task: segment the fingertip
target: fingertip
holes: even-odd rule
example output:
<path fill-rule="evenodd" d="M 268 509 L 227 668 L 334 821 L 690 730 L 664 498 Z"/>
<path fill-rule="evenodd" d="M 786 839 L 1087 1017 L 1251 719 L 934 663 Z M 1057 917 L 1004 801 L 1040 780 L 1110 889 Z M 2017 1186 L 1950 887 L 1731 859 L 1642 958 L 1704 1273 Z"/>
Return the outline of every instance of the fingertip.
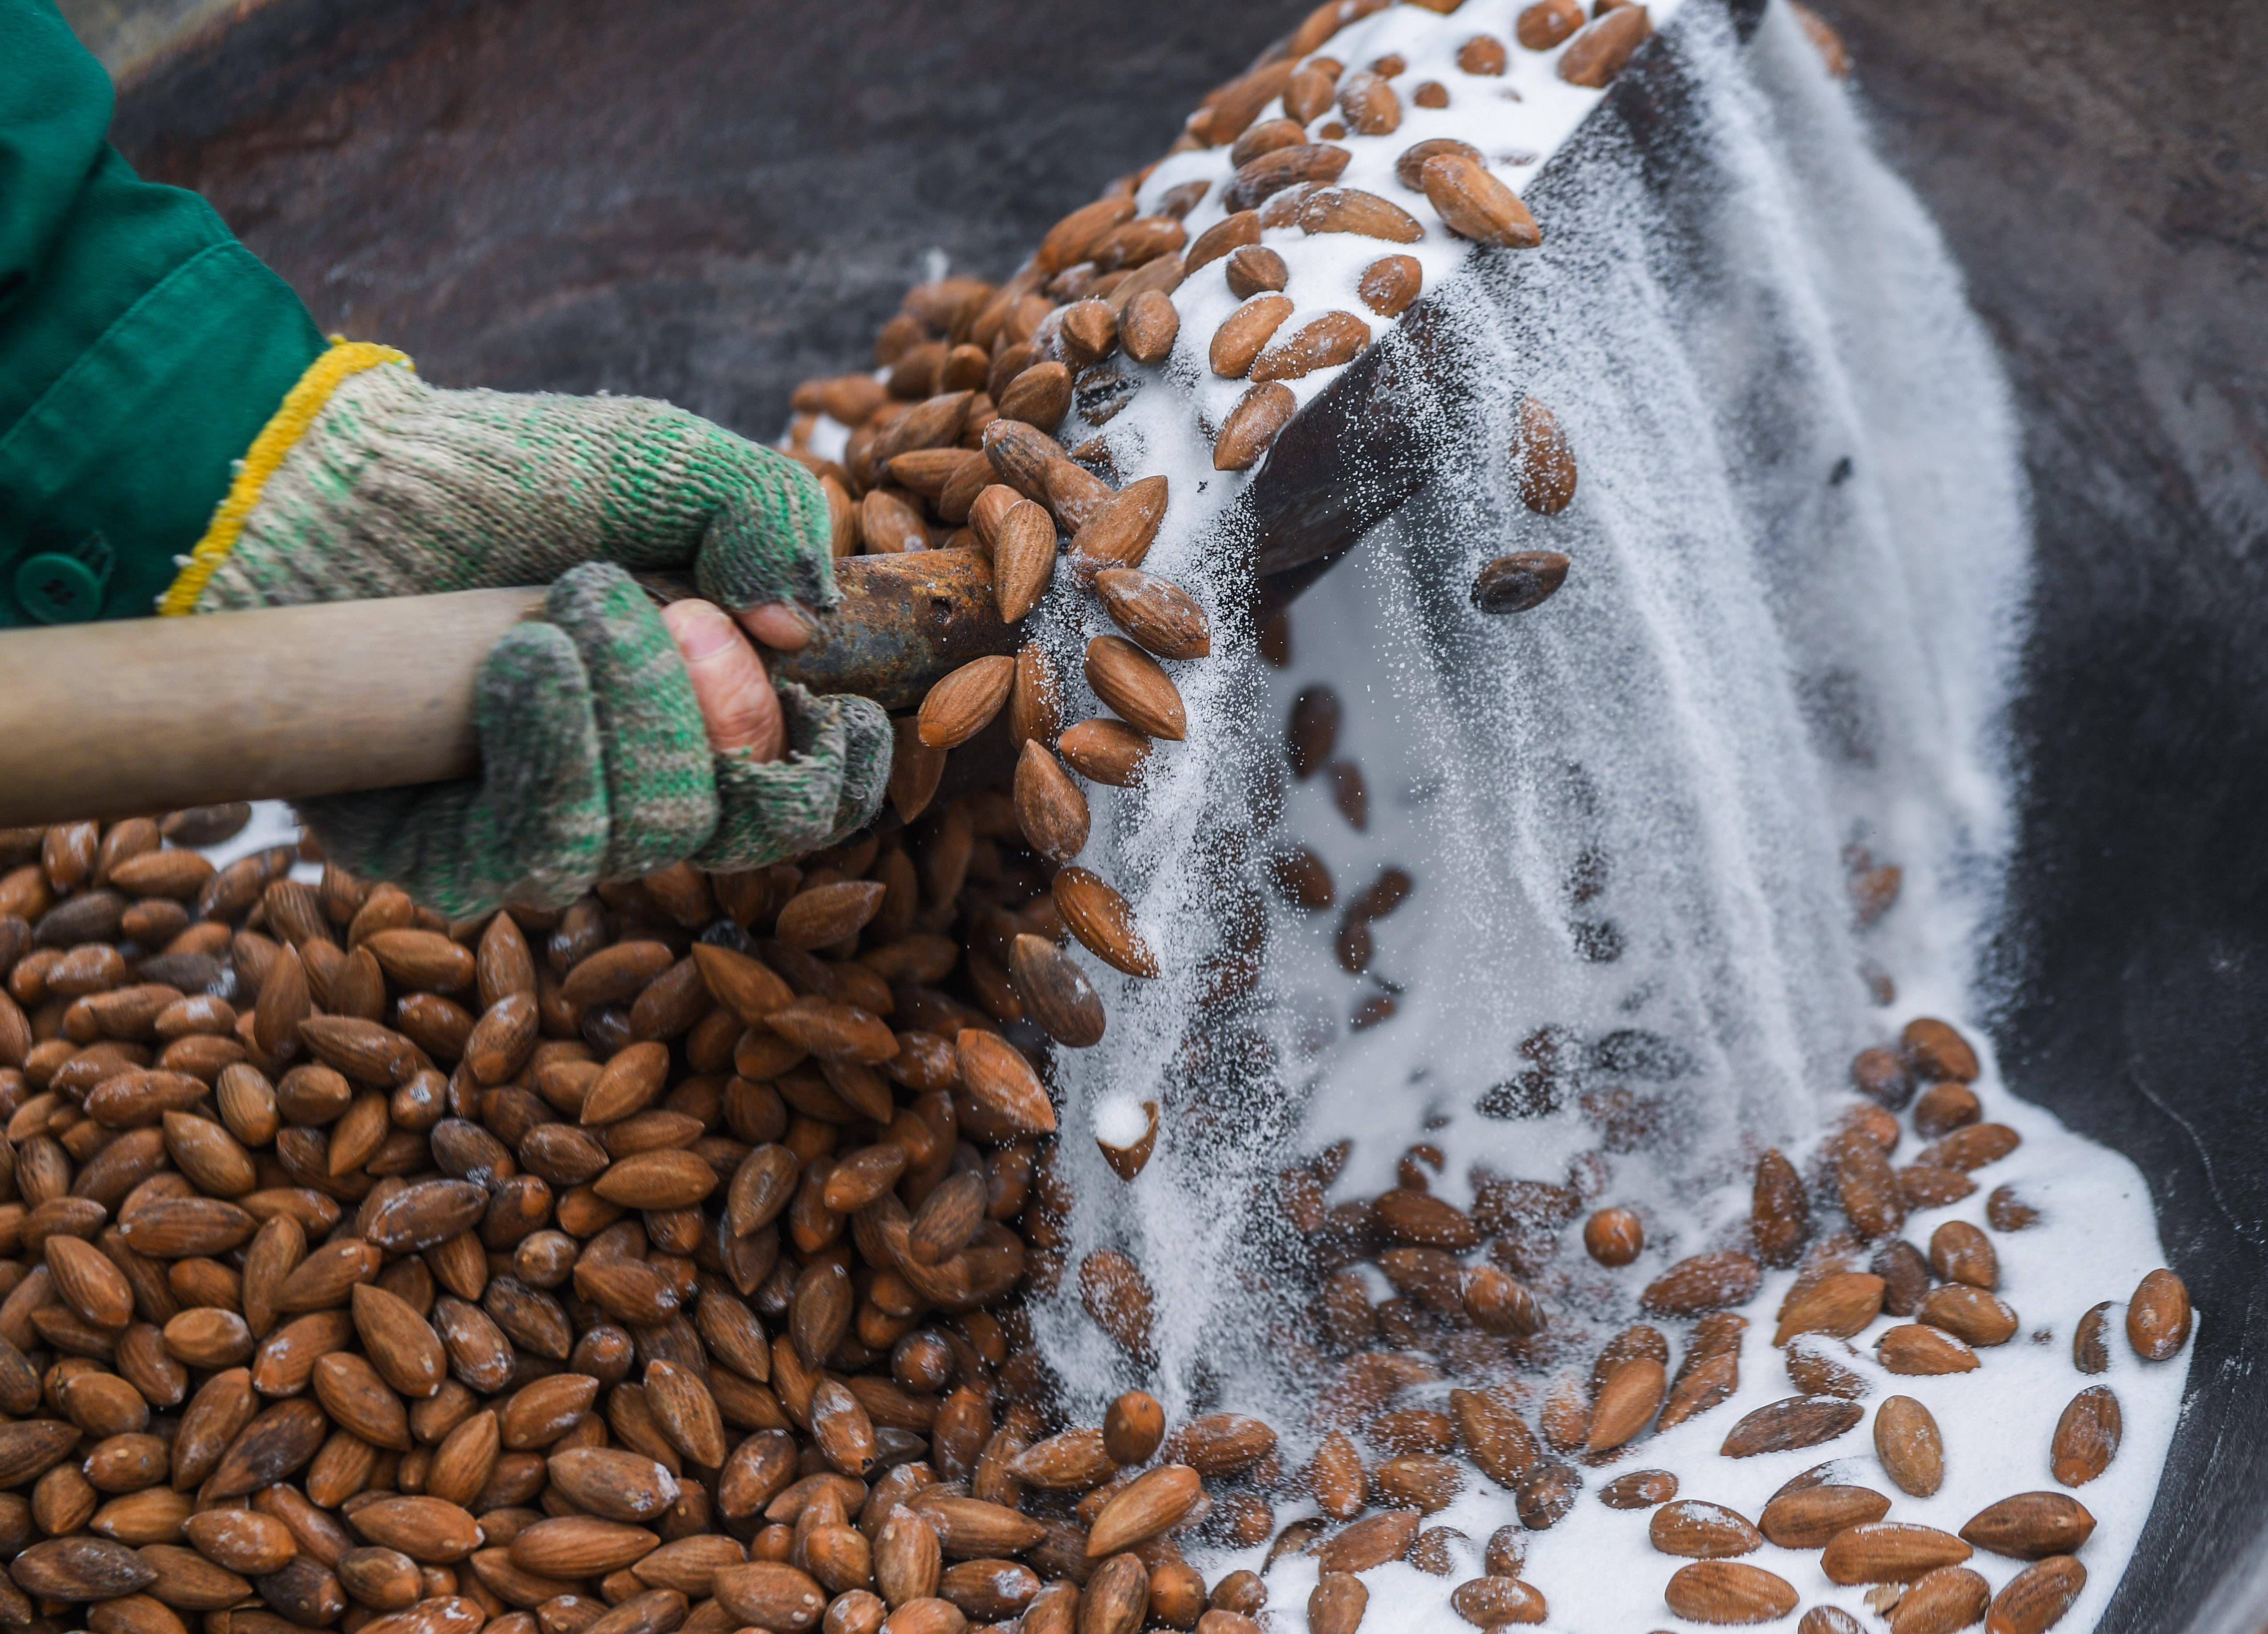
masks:
<path fill-rule="evenodd" d="M 817 629 L 814 617 L 795 603 L 780 601 L 746 609 L 739 615 L 740 622 L 757 641 L 779 651 L 799 651 L 807 645 Z"/>
<path fill-rule="evenodd" d="M 661 616 L 682 657 L 688 664 L 710 659 L 739 639 L 732 622 L 717 605 L 699 598 L 676 600 L 662 608 Z"/>
<path fill-rule="evenodd" d="M 755 649 L 742 638 L 733 620 L 712 603 L 696 599 L 671 603 L 661 614 L 686 668 L 713 750 L 719 753 L 748 753 L 760 761 L 777 759 L 784 747 L 784 730 L 777 699 Z"/>

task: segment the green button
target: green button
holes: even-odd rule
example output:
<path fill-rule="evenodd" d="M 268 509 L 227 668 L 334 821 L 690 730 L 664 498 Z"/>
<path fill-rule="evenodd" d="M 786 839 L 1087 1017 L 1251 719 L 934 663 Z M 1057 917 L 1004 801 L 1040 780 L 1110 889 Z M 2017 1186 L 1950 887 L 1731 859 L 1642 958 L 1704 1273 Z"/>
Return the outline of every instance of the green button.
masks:
<path fill-rule="evenodd" d="M 52 624 L 93 621 L 99 616 L 109 573 L 109 562 L 99 558 L 92 563 L 76 555 L 50 550 L 30 556 L 17 567 L 13 585 L 16 600 L 27 615 L 40 622 Z"/>

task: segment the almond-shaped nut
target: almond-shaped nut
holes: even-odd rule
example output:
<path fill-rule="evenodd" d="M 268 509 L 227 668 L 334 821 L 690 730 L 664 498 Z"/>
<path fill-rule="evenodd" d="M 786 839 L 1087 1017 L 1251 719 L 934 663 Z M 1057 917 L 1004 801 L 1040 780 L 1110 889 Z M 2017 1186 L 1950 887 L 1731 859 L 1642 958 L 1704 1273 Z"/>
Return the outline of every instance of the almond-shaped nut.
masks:
<path fill-rule="evenodd" d="M 1734 1425 L 1719 1451 L 1727 1457 L 1739 1458 L 1819 1445 L 1846 1433 L 1866 1416 L 1859 1404 L 1836 1397 L 1802 1396 L 1785 1399 L 1752 1410 Z"/>
<path fill-rule="evenodd" d="M 1035 738 L 1024 742 L 1014 777 L 1013 795 L 1019 828 L 1034 850 L 1049 861 L 1061 865 L 1073 860 L 1084 848 L 1091 828 L 1087 800 L 1052 753 Z"/>
<path fill-rule="evenodd" d="M 1083 777 L 1113 786 L 1129 786 L 1138 779 L 1153 746 L 1149 737 L 1127 723 L 1106 718 L 1094 718 L 1064 729 L 1056 745 L 1064 762 Z"/>
<path fill-rule="evenodd" d="M 1060 219 L 1044 235 L 1034 261 L 1040 272 L 1050 275 L 1087 259 L 1092 249 L 1106 234 L 1134 217 L 1138 210 L 1132 197 L 1113 195 L 1087 204 Z"/>
<path fill-rule="evenodd" d="M 1391 134 L 1401 123 L 1402 111 L 1399 98 L 1386 77 L 1366 69 L 1344 77 L 1338 86 L 1337 103 L 1350 129 L 1358 135 L 1378 136 Z"/>
<path fill-rule="evenodd" d="M 2059 1621 L 2083 1590 L 2087 1579 L 2086 1568 L 2073 1557 L 2066 1556 L 2043 1559 L 2015 1575 L 1992 1600 L 1986 1618 L 1987 1634 L 2043 1634 Z"/>
<path fill-rule="evenodd" d="M 1532 51 L 1548 51 L 1557 47 L 1581 28 L 1585 19 L 1579 0 L 1536 0 L 1519 12 L 1515 26 L 1515 37 L 1521 46 Z"/>
<path fill-rule="evenodd" d="M 2033 1560 L 2075 1552 L 2091 1535 L 2097 1523 L 2090 1512 L 2075 1499 L 2059 1492 L 2035 1491 L 2014 1495 L 1986 1506 L 1962 1527 L 1959 1535 L 1975 1547 L 2010 1558 Z"/>
<path fill-rule="evenodd" d="M 1451 232 L 1481 244 L 1506 248 L 1530 248 L 1540 245 L 1543 236 L 1530 212 L 1513 191 L 1481 165 L 1455 153 L 1439 154 L 1426 160 L 1421 173 L 1422 189 Z"/>
<path fill-rule="evenodd" d="M 1290 297 L 1270 292 L 1252 298 L 1224 320 L 1215 333 L 1207 353 L 1211 372 L 1225 378 L 1244 378 L 1278 328 L 1290 317 L 1295 307 Z"/>
<path fill-rule="evenodd" d="M 1306 63 L 1292 75 L 1282 94 L 1284 107 L 1288 116 L 1303 127 L 1314 121 L 1332 105 L 1339 67 L 1325 59 L 1323 63 Z M 1340 9 L 1333 5 L 1316 8 L 1323 12 Z"/>
<path fill-rule="evenodd" d="M 1775 1621 L 1793 1612 L 1800 1598 L 1793 1586 L 1772 1572 L 1739 1561 L 1709 1560 L 1692 1563 L 1673 1573 L 1665 1590 L 1665 1601 L 1678 1616 L 1695 1622 L 1719 1625 L 1737 1625 Z"/>
<path fill-rule="evenodd" d="M 1583 1450 L 1596 1454 L 1624 1445 L 1651 1424 L 1667 1393 L 1668 1380 L 1664 1365 L 1652 1356 L 1638 1356 L 1623 1363 L 1609 1374 L 1597 1393 Z"/>
<path fill-rule="evenodd" d="M 1412 1510 L 1388 1510 L 1362 1517 L 1336 1533 L 1314 1550 L 1321 1571 L 1357 1573 L 1405 1557 L 1422 1524 L 1420 1515 Z"/>
<path fill-rule="evenodd" d="M 1094 246 L 1089 254 L 1098 269 L 1104 273 L 1142 266 L 1184 247 L 1188 236 L 1180 220 L 1167 214 L 1131 219 L 1109 232 Z"/>
<path fill-rule="evenodd" d="M 1073 370 L 1083 370 L 1116 349 L 1117 342 L 1116 314 L 1106 301 L 1093 298 L 1078 301 L 1064 308 L 1057 322 L 1058 342 L 1064 358 Z"/>
<path fill-rule="evenodd" d="M 1028 498 L 1020 498 L 1001 522 L 993 547 L 993 595 L 1000 605 L 1000 622 L 1013 624 L 1037 606 L 1055 574 L 1055 520 L 1044 505 L 1036 505 Z M 976 664 L 1013 664 L 1013 659 L 987 659 Z"/>
<path fill-rule="evenodd" d="M 1245 246 L 1231 253 L 1225 265 L 1225 278 L 1231 294 L 1241 300 L 1259 293 L 1282 291 L 1290 279 L 1287 267 L 1279 253 L 1263 246 Z"/>
<path fill-rule="evenodd" d="M 1873 1435 L 1878 1457 L 1895 1484 L 1912 1497 L 1927 1498 L 1936 1493 L 1944 1478 L 1944 1447 L 1942 1435 L 1934 1417 L 1925 1405 L 1910 1396 L 1895 1395 L 1885 1398 L 1876 1408 Z"/>
<path fill-rule="evenodd" d="M 1005 702 L 1014 674 L 1014 659 L 1008 655 L 994 655 L 976 659 L 951 672 L 932 686 L 918 711 L 919 732 L 924 744 L 934 749 L 949 749 L 968 740 L 990 723 Z M 1048 557 L 1051 563 L 1053 553 L 1052 526 L 1050 523 Z"/>
<path fill-rule="evenodd" d="M 1060 686 L 1044 649 L 1029 643 L 1016 653 L 1017 670 L 1008 704 L 1008 726 L 1011 741 L 1020 748 L 1027 741 L 1052 742 L 1061 730 L 1062 701 Z"/>
<path fill-rule="evenodd" d="M 1145 291 L 1127 304 L 1118 320 L 1119 341 L 1128 357 L 1139 364 L 1152 364 L 1162 362 L 1171 353 L 1179 333 L 1180 316 L 1170 297 L 1157 290 Z"/>
<path fill-rule="evenodd" d="M 1748 1554 L 1760 1547 L 1764 1540 L 1755 1526 L 1736 1512 L 1719 1505 L 1693 1500 L 1678 1500 L 1665 1504 L 1653 1513 L 1648 1524 L 1648 1540 L 1659 1552 L 1695 1559 L 1725 1559 Z"/>
<path fill-rule="evenodd" d="M 1238 213 L 1250 211 L 1277 194 L 1300 184 L 1333 183 L 1344 171 L 1352 156 L 1348 150 L 1325 142 L 1281 148 L 1256 158 L 1237 170 L 1223 191 L 1222 204 L 1233 220 Z M 1206 237 L 1201 236 L 1192 251 L 1192 257 L 1206 248 Z M 1213 252 L 1221 255 L 1237 245 L 1228 242 Z M 1257 242 L 1256 235 L 1237 242 Z"/>
<path fill-rule="evenodd" d="M 1290 336 L 1273 344 L 1251 363 L 1248 374 L 1256 381 L 1276 381 L 1302 378 L 1318 370 L 1347 363 L 1370 343 L 1370 326 L 1351 313 L 1332 310 L 1302 325 Z"/>
<path fill-rule="evenodd" d="M 1544 1595 L 1533 1586 L 1513 1577 L 1491 1575 L 1469 1580 L 1452 1592 L 1452 1608 L 1467 1622 L 1486 1630 L 1547 1621 L 1549 1611 Z"/>
<path fill-rule="evenodd" d="M 1849 1527 L 1880 1520 L 1888 1513 L 1890 1500 L 1884 1495 L 1861 1486 L 1826 1483 L 1778 1492 L 1766 1505 L 1760 1518 L 1760 1529 L 1767 1539 L 1782 1548 L 1799 1549 L 1822 1549 L 1837 1533 Z"/>
<path fill-rule="evenodd" d="M 2009 1342 L 2021 1326 L 2014 1309 L 1985 1290 L 1957 1283 L 1939 1286 L 1925 1298 L 1917 1314 L 1921 1322 L 1942 1329 L 1973 1346 L 1993 1346 Z"/>
<path fill-rule="evenodd" d="M 1184 257 L 1185 272 L 1192 276 L 1200 268 L 1248 246 L 1257 245 L 1261 240 L 1261 229 L 1256 213 L 1249 208 L 1233 211 L 1201 234 L 1189 247 Z"/>
<path fill-rule="evenodd" d="M 1297 224 L 1307 234 L 1347 233 L 1401 243 L 1416 243 L 1425 236 L 1423 225 L 1403 208 L 1377 195 L 1351 188 L 1334 187 L 1316 189 L 1301 205 Z"/>
<path fill-rule="evenodd" d="M 1128 1131 L 1098 1122 L 1097 1143 L 1102 1157 L 1121 1180 L 1131 1182 L 1146 1166 L 1154 1151 L 1160 1121 L 1158 1101 L 1145 1100 L 1138 1108 L 1142 1121 L 1139 1132 L 1126 1139 Z M 1095 1005 L 1095 1023 L 1092 1029 L 1098 1042 L 1101 1035 L 1100 1004 Z"/>
<path fill-rule="evenodd" d="M 1037 1135 L 1051 1134 L 1057 1127 L 1056 1115 L 1044 1086 L 1021 1052 L 998 1034 L 976 1028 L 963 1028 L 956 1037 L 955 1047 L 962 1089 L 972 1100 L 1000 1115 L 1019 1132 Z"/>
<path fill-rule="evenodd" d="M 1214 447 L 1214 468 L 1234 471 L 1247 470 L 1258 462 L 1297 411 L 1297 401 L 1288 386 L 1277 380 L 1256 385 L 1242 396 L 1224 422 Z"/>
<path fill-rule="evenodd" d="M 1177 688 L 1156 661 L 1123 637 L 1094 637 L 1087 644 L 1084 666 L 1086 681 L 1099 698 L 1129 724 L 1152 737 L 1180 741 L 1186 733 L 1186 712 Z"/>
<path fill-rule="evenodd" d="M 1847 1339 L 1864 1330 L 1881 1311 L 1885 1285 L 1883 1277 L 1861 1271 L 1825 1276 L 1793 1299 L 1783 1312 L 1772 1343 L 1784 1346 L 1798 1334 L 1820 1333 Z"/>
<path fill-rule="evenodd" d="M 1187 659 L 1207 656 L 1211 653 L 1210 624 L 1203 609 L 1187 592 L 1166 579 L 1130 568 L 1111 568 L 1098 571 L 1094 583 L 1113 622 L 1140 646 L 1161 659 Z"/>
<path fill-rule="evenodd" d="M 921 740 L 917 719 L 910 714 L 893 720 L 894 747 L 887 784 L 888 799 L 902 822 L 911 822 L 926 810 L 937 790 L 948 754 L 930 747 Z"/>
<path fill-rule="evenodd" d="M 1395 174 L 1402 185 L 1414 191 L 1424 191 L 1423 173 L 1425 163 L 1437 155 L 1447 154 L 1462 158 L 1476 165 L 1485 165 L 1484 155 L 1470 144 L 1453 138 L 1441 137 L 1423 140 L 1404 150 L 1395 159 Z"/>
<path fill-rule="evenodd" d="M 1366 307 L 1375 314 L 1388 318 L 1398 317 L 1418 297 L 1423 283 L 1422 266 L 1414 257 L 1404 254 L 1393 254 L 1373 261 L 1365 270 L 1358 284 L 1358 293 Z"/>
<path fill-rule="evenodd" d="M 1674 1263 L 1643 1291 L 1640 1306 L 1654 1315 L 1695 1316 L 1746 1303 L 1755 1293 L 1761 1279 L 1761 1270 L 1753 1256 L 1734 1251 L 1712 1251 L 1689 1256 Z"/>
<path fill-rule="evenodd" d="M 790 947 L 806 950 L 830 946 L 853 938 L 870 923 L 879 910 L 885 887 L 878 881 L 850 880 L 816 885 L 797 893 L 781 908 L 775 924 L 775 936 Z"/>
<path fill-rule="evenodd" d="M 1044 938 L 1020 933 L 1011 946 L 1009 968 L 1018 992 L 1024 1001 L 1027 1015 L 1059 1042 L 1072 1048 L 1088 1048 L 1100 1041 L 1105 1028 L 1105 1016 L 1099 996 L 1074 960 Z"/>
<path fill-rule="evenodd" d="M 1915 1158 L 1918 1165 L 1966 1173 L 1988 1165 L 2011 1153 L 2022 1143 L 2020 1134 L 2009 1125 L 1995 1122 L 1977 1122 L 1957 1129 L 1922 1150 Z"/>
<path fill-rule="evenodd" d="M 1079 561 L 1101 566 L 1138 567 L 1146 555 L 1159 531 L 1168 504 L 1168 480 L 1162 474 L 1134 481 L 1099 506 L 1076 531 L 1070 544 L 1071 551 Z"/>
<path fill-rule="evenodd" d="M 1953 1634 L 1984 1619 L 1991 1597 L 1991 1588 L 1980 1573 L 1963 1566 L 1948 1566 L 1928 1572 L 1908 1587 L 1884 1613 L 1892 1634 Z"/>
<path fill-rule="evenodd" d="M 2114 1458 L 2123 1439 L 2123 1414 L 2114 1393 L 2108 1387 L 2097 1385 L 2080 1391 L 2065 1409 L 2053 1432 L 2050 1447 L 2052 1475 L 2061 1484 L 2076 1488 L 2102 1476 Z"/>
<path fill-rule="evenodd" d="M 1982 1365 L 1972 1349 L 1965 1343 L 1940 1329 L 1923 1323 L 1911 1323 L 1887 1329 L 1876 1340 L 1876 1358 L 1887 1372 L 1909 1375 L 1926 1375 L 1973 1371 Z"/>
<path fill-rule="evenodd" d="M 1153 977 L 1160 974 L 1155 956 L 1134 924 L 1131 909 L 1122 895 L 1094 872 L 1074 865 L 1059 870 L 1052 888 L 1053 900 L 1064 923 L 1085 946 L 1115 968 L 1135 976 Z"/>
<path fill-rule="evenodd" d="M 1652 32 L 1651 18 L 1644 4 L 1621 5 L 1597 18 L 1579 33 L 1561 54 L 1557 69 L 1558 77 L 1565 83 L 1596 89 L 1609 84 Z"/>
<path fill-rule="evenodd" d="M 1576 491 L 1579 474 L 1568 439 L 1557 419 L 1547 405 L 1531 396 L 1521 400 L 1512 451 L 1519 470 L 1519 490 L 1524 505 L 1541 515 L 1555 515 L 1567 508 Z"/>
<path fill-rule="evenodd" d="M 1910 1583 L 1933 1570 L 1966 1562 L 1972 1552 L 1969 1545 L 1949 1533 L 1912 1523 L 1883 1520 L 1851 1526 L 1828 1541 L 1820 1564 L 1830 1581 L 1845 1586 L 1869 1583 Z"/>
<path fill-rule="evenodd" d="M 2146 1362 L 2164 1361 L 2177 1354 L 2187 1342 L 2192 1325 L 2191 1306 L 2185 1284 L 2172 1270 L 2161 1268 L 2148 1272 L 2128 1304 L 2125 1326 L 2133 1351 Z"/>
<path fill-rule="evenodd" d="M 1064 422 L 1074 397 L 1071 371 L 1061 361 L 1047 360 L 1031 364 L 1010 380 L 1000 395 L 997 407 L 1001 419 L 1027 423 L 1043 431 L 1051 431 Z"/>

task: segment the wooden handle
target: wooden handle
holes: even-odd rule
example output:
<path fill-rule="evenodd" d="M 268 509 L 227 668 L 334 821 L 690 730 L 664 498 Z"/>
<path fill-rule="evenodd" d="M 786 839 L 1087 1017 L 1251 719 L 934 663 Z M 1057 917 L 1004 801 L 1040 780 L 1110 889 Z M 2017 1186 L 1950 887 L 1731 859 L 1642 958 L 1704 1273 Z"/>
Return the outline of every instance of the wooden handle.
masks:
<path fill-rule="evenodd" d="M 475 675 L 495 639 L 540 606 L 541 588 L 509 589 L 0 632 L 0 828 L 122 815 L 239 799 L 295 799 L 466 777 L 479 765 L 471 716 Z M 1013 651 L 1015 633 L 999 621 L 988 563 L 975 551 L 952 550 L 849 558 L 836 564 L 843 602 L 804 652 L 765 655 L 772 673 L 821 692 L 858 692 L 895 710 L 916 704 L 934 680 L 972 658 Z"/>

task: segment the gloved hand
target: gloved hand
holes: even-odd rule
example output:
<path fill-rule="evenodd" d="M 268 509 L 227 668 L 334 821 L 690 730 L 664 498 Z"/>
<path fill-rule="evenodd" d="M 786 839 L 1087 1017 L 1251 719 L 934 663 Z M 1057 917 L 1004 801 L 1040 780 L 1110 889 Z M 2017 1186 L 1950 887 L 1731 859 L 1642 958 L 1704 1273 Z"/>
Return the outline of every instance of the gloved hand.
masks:
<path fill-rule="evenodd" d="M 339 346 L 316 363 L 261 436 L 162 610 L 196 611 L 550 583 L 541 617 L 507 632 L 482 666 L 475 706 L 483 765 L 478 779 L 310 800 L 301 810 L 333 857 L 360 873 L 396 882 L 445 913 L 461 916 L 509 902 L 561 906 L 602 880 L 634 878 L 686 858 L 711 870 L 747 869 L 823 847 L 868 821 L 884 795 L 892 738 L 887 716 L 868 699 L 778 688 L 787 756 L 740 746 L 717 752 L 686 662 L 760 679 L 754 651 L 697 602 L 660 613 L 625 570 L 692 566 L 703 594 L 787 646 L 836 602 L 825 496 L 804 467 L 686 412 L 647 400 L 433 389 L 384 348 Z M 769 720 L 717 734 L 730 744 L 762 740 Z"/>

